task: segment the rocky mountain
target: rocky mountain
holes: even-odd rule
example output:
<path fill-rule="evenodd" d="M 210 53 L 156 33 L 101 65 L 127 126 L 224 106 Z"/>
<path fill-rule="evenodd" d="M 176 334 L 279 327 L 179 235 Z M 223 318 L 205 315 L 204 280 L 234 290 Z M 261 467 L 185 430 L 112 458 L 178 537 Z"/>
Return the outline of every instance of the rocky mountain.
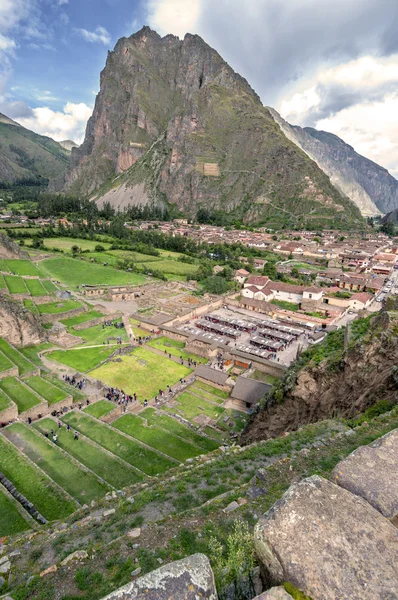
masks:
<path fill-rule="evenodd" d="M 287 137 L 307 153 L 330 178 L 334 186 L 353 201 L 358 207 L 364 216 L 377 215 L 381 213 L 386 213 L 398 207 L 398 181 L 384 168 L 356 152 L 353 147 L 346 143 L 336 135 L 309 127 L 303 128 L 291 125 L 287 122 L 273 109 L 269 108 L 271 114 Z"/>
<path fill-rule="evenodd" d="M 24 179 L 50 179 L 61 175 L 67 170 L 69 162 L 69 153 L 61 145 L 50 138 L 37 134 L 23 127 L 11 119 L 0 113 L 0 182 L 9 183 Z"/>
<path fill-rule="evenodd" d="M 84 143 L 72 151 L 71 168 L 64 181 L 52 182 L 52 188 L 87 194 L 101 205 L 108 201 L 117 208 L 140 204 L 171 204 L 185 215 L 194 215 L 199 207 L 222 210 L 248 222 L 261 222 L 271 224 L 347 226 L 361 223 L 360 213 L 354 203 L 336 189 L 320 168 L 306 154 L 287 138 L 246 80 L 232 70 L 222 58 L 198 36 L 187 34 L 183 40 L 171 35 L 162 38 L 147 26 L 129 38 L 121 38 L 108 56 L 106 65 L 101 74 L 100 88 L 93 114 L 88 123 Z"/>
<path fill-rule="evenodd" d="M 59 142 L 59 144 L 65 149 L 70 152 L 71 152 L 73 148 L 78 148 L 78 144 L 77 144 L 72 140 L 64 140 Z"/>
<path fill-rule="evenodd" d="M 387 213 L 381 220 L 382 224 L 390 222 L 394 224 L 397 224 L 398 222 L 398 208 L 394 210 Z"/>

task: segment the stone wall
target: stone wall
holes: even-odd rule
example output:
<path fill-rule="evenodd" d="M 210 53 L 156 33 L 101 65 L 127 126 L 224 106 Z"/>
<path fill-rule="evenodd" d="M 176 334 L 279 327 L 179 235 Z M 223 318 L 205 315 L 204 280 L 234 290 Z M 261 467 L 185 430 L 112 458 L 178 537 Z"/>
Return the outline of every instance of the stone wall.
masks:
<path fill-rule="evenodd" d="M 78 308 L 67 311 L 62 313 L 52 314 L 45 314 L 41 315 L 41 321 L 44 323 L 51 323 L 57 321 L 62 321 L 60 320 L 71 318 L 85 312 L 85 308 L 81 307 L 83 308 Z"/>
<path fill-rule="evenodd" d="M 6 424 L 17 419 L 18 415 L 18 409 L 15 403 L 10 400 L 10 404 L 7 408 L 0 412 L 0 424 Z"/>
<path fill-rule="evenodd" d="M 30 418 L 33 420 L 38 419 L 39 415 L 44 416 L 50 413 L 47 401 L 42 401 L 41 403 L 19 414 L 19 419 L 26 421 Z"/>
<path fill-rule="evenodd" d="M 6 371 L 1 372 L 0 375 L 0 380 L 6 377 L 12 376 L 14 377 L 18 377 L 19 371 L 18 372 L 18 367 L 14 366 Z"/>
<path fill-rule="evenodd" d="M 49 405 L 48 408 L 48 412 L 51 413 L 54 411 L 62 411 L 63 408 L 66 407 L 69 409 L 72 408 L 74 403 L 73 399 L 74 398 L 70 395 L 65 398 L 65 399 L 53 404 Z"/>
<path fill-rule="evenodd" d="M 113 314 L 108 314 L 101 317 L 98 317 L 85 322 L 74 326 L 73 329 L 80 331 L 81 330 L 87 329 L 89 328 L 110 320 L 119 319 L 122 315 L 122 313 L 111 313 Z"/>

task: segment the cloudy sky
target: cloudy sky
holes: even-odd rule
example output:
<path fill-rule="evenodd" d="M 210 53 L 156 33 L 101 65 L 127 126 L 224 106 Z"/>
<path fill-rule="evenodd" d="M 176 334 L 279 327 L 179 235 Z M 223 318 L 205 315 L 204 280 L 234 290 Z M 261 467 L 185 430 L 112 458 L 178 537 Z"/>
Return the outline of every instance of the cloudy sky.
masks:
<path fill-rule="evenodd" d="M 99 74 L 105 63 L 107 51 L 113 47 L 119 37 L 130 35 L 147 23 L 161 34 L 173 33 L 182 37 L 187 31 L 199 34 L 248 80 L 261 97 L 264 104 L 274 106 L 290 123 L 314 127 L 335 133 L 353 145 L 359 152 L 381 164 L 398 178 L 398 0 L 96 0 L 0 0 L 0 110 L 29 128 L 60 140 L 70 138 L 80 143 L 98 90 Z"/>

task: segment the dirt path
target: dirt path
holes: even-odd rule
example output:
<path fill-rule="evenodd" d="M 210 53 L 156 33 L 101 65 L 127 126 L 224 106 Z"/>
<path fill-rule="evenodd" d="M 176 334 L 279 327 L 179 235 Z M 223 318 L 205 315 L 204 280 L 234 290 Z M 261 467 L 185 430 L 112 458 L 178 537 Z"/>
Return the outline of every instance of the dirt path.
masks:
<path fill-rule="evenodd" d="M 134 341 L 135 339 L 135 335 L 132 329 L 128 316 L 124 315 L 123 314 L 122 321 L 123 323 L 127 334 L 130 341 Z"/>

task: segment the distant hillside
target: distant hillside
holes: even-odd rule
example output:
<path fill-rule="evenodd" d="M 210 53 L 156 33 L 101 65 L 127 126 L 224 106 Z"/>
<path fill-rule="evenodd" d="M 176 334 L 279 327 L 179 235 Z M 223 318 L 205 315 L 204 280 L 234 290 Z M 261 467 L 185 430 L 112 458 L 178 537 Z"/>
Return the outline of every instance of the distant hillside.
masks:
<path fill-rule="evenodd" d="M 84 143 L 72 153 L 71 168 L 63 185 L 60 181 L 53 182 L 53 188 L 92 196 L 101 205 L 108 201 L 117 209 L 130 205 L 167 204 L 175 206 L 182 214 L 195 216 L 199 207 L 222 211 L 237 219 L 270 225 L 347 227 L 363 224 L 356 205 L 337 190 L 316 163 L 284 135 L 247 81 L 233 70 L 219 55 L 198 36 L 187 34 L 183 40 L 171 35 L 162 38 L 148 27 L 128 38 L 120 38 L 113 52 L 108 54 L 92 116 L 88 121 Z"/>
<path fill-rule="evenodd" d="M 354 148 L 335 135 L 324 131 L 319 131 L 312 128 L 303 128 L 291 125 L 282 118 L 274 109 L 269 108 L 273 117 L 287 137 L 306 152 L 330 178 L 333 185 L 354 202 L 365 216 L 389 212 L 398 207 L 398 181 L 384 168 L 357 153 Z"/>
<path fill-rule="evenodd" d="M 0 182 L 11 183 L 23 179 L 50 179 L 63 174 L 68 169 L 70 153 L 59 144 L 50 138 L 39 135 L 27 129 L 0 113 Z"/>
<path fill-rule="evenodd" d="M 79 146 L 74 141 L 70 140 L 63 140 L 65 141 L 60 141 L 59 144 L 65 149 L 70 152 L 71 152 L 73 148 L 78 148 Z"/>

